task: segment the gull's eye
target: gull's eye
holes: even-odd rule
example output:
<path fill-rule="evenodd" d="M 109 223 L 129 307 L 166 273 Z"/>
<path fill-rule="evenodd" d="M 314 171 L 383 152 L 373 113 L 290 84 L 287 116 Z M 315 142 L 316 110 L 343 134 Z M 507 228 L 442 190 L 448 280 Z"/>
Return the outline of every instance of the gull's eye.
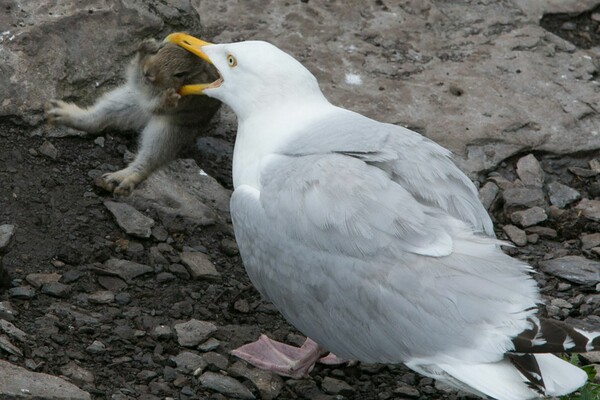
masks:
<path fill-rule="evenodd" d="M 237 61 L 235 57 L 233 55 L 229 54 L 228 56 L 227 54 L 227 62 L 230 67 L 235 67 L 237 65 Z"/>
<path fill-rule="evenodd" d="M 186 76 L 187 75 L 187 71 L 182 71 L 184 72 L 178 72 L 173 74 L 173 77 L 178 78 L 182 78 Z"/>

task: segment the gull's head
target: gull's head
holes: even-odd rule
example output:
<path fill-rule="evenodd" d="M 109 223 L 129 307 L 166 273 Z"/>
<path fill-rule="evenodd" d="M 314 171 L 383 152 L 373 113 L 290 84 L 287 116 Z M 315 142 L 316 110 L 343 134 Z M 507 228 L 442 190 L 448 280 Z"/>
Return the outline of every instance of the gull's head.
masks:
<path fill-rule="evenodd" d="M 218 99 L 229 105 L 239 117 L 257 112 L 274 109 L 282 105 L 292 106 L 296 103 L 316 101 L 326 101 L 319 88 L 316 78 L 299 62 L 291 56 L 273 45 L 262 41 L 251 41 L 223 44 L 212 44 L 182 33 L 173 33 L 164 40 L 182 47 L 215 66 L 220 75 L 219 79 L 211 83 L 202 83 L 183 86 L 179 91 L 181 95 L 205 94 Z"/>

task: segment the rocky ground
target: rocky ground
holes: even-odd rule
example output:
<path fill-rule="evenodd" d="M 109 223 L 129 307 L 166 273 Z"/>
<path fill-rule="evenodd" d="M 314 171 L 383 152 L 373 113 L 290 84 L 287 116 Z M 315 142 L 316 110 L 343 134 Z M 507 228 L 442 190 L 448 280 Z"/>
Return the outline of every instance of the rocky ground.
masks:
<path fill-rule="evenodd" d="M 0 32 L 5 70 L 22 80 L 49 76 L 58 78 L 15 86 L 13 79 L 0 78 L 7 91 L 0 110 L 0 336 L 0 398 L 83 399 L 439 399 L 459 399 L 464 397 L 401 366 L 365 365 L 328 367 L 319 364 L 307 379 L 285 379 L 251 368 L 228 354 L 231 349 L 257 338 L 260 332 L 289 343 L 301 343 L 303 338 L 255 291 L 247 279 L 237 251 L 228 215 L 231 153 L 236 123 L 230 111 L 222 109 L 199 141 L 199 148 L 151 178 L 128 199 L 115 199 L 93 186 L 94 178 L 103 172 L 120 169 L 135 147 L 135 136 L 109 131 L 97 137 L 79 137 L 41 124 L 41 105 L 46 97 L 62 97 L 88 102 L 96 96 L 95 87 L 111 88 L 119 75 L 101 63 L 123 63 L 132 45 L 115 34 L 97 45 L 108 52 L 107 60 L 97 57 L 58 64 L 54 60 L 69 56 L 56 44 L 72 26 L 55 27 L 47 15 L 68 17 L 85 11 L 86 19 L 78 29 L 84 31 L 99 20 L 128 32 L 157 37 L 175 29 L 201 29 L 198 21 L 189 17 L 190 10 L 199 10 L 207 37 L 217 41 L 269 37 L 305 61 L 317 75 L 331 100 L 383 120 L 408 124 L 456 151 L 458 160 L 479 184 L 481 197 L 496 223 L 497 236 L 515 243 L 505 251 L 533 265 L 545 300 L 544 315 L 589 327 L 600 327 L 600 155 L 594 130 L 598 128 L 597 42 L 598 20 L 594 2 L 579 2 L 576 14 L 545 16 L 532 2 L 426 2 L 375 2 L 364 7 L 350 1 L 339 28 L 330 23 L 343 6 L 310 1 L 277 4 L 258 12 L 255 3 L 223 2 L 217 9 L 194 3 L 175 11 L 161 7 L 162 2 L 150 2 L 150 12 L 126 6 L 116 17 L 93 1 L 87 10 L 28 8 L 16 1 L 0 15 L 0 21 L 23 34 L 10 43 L 7 31 Z M 51 61 L 30 48 L 32 39 L 48 40 L 57 48 Z M 546 77 L 559 101 L 553 103 L 536 74 Z M 600 353 L 591 353 L 580 361 L 600 367 Z M 533 99 L 542 105 L 530 106 L 544 115 L 530 115 L 521 109 Z M 476 16 L 494 6 L 494 21 Z M 441 20 L 445 24 L 430 33 L 425 24 Z M 343 58 L 342 76 L 336 76 L 334 60 Z M 515 61 L 509 76 L 502 57 Z M 446 48 L 427 35 L 446 37 Z M 564 79 L 552 74 L 564 63 Z M 518 93 L 522 75 L 530 85 Z M 19 57 L 30 57 L 29 64 L 18 63 Z M 402 29 L 396 33 L 390 28 L 400 22 Z M 344 31 L 336 45 L 336 28 Z M 557 2 L 556 13 L 569 2 Z M 441 79 L 441 70 L 455 75 Z M 92 44 L 83 40 L 82 53 Z M 107 46 L 108 40 L 123 46 Z"/>

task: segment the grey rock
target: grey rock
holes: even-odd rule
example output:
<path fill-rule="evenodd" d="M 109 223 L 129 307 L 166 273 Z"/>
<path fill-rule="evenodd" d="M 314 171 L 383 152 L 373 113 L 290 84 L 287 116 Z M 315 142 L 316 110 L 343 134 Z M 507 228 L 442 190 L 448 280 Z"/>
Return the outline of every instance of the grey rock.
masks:
<path fill-rule="evenodd" d="M 127 281 L 129 281 L 142 275 L 154 272 L 153 268 L 149 266 L 126 260 L 111 258 L 104 263 L 102 268 L 93 268 L 94 271 L 100 274 L 106 274 L 119 277 Z"/>
<path fill-rule="evenodd" d="M 159 225 L 160 226 L 154 226 L 151 231 L 152 231 L 152 236 L 158 241 L 163 242 L 167 240 L 168 238 L 168 233 L 163 227 Z"/>
<path fill-rule="evenodd" d="M 6 224 L 2 224 L 4 225 L 0 225 L 0 254 L 6 251 L 12 240 L 16 229 L 14 225 Z"/>
<path fill-rule="evenodd" d="M 198 350 L 205 352 L 216 350 L 221 344 L 222 343 L 218 340 L 214 338 L 210 338 L 198 346 Z"/>
<path fill-rule="evenodd" d="M 325 377 L 322 382 L 321 387 L 326 393 L 331 394 L 339 394 L 348 396 L 354 393 L 355 389 L 347 383 L 341 380 L 329 377 Z"/>
<path fill-rule="evenodd" d="M 557 236 L 557 231 L 553 229 L 548 227 L 537 226 L 534 226 L 526 228 L 526 232 L 530 234 L 536 234 L 542 237 L 549 238 L 556 238 Z"/>
<path fill-rule="evenodd" d="M 407 397 L 408 398 L 418 398 L 420 395 L 420 391 L 415 388 L 411 386 L 403 385 L 394 389 L 394 393 L 402 397 L 403 398 Z"/>
<path fill-rule="evenodd" d="M 532 153 L 526 156 L 521 158 L 517 161 L 516 170 L 517 174 L 525 186 L 542 187 L 544 180 L 544 172 L 540 165 L 538 161 Z"/>
<path fill-rule="evenodd" d="M 511 213 L 511 218 L 512 222 L 517 224 L 523 227 L 528 227 L 539 223 L 544 221 L 548 218 L 544 209 L 540 207 L 533 207 L 528 209 Z"/>
<path fill-rule="evenodd" d="M 249 367 L 244 363 L 237 361 L 227 371 L 234 376 L 239 376 L 251 381 L 260 393 L 262 399 L 267 400 L 273 400 L 279 396 L 285 384 L 282 378 L 273 373 L 266 371 Z"/>
<path fill-rule="evenodd" d="M 156 277 L 157 282 L 160 283 L 164 283 L 172 281 L 176 279 L 176 277 L 174 274 L 167 272 L 160 272 Z"/>
<path fill-rule="evenodd" d="M 98 138 L 94 139 L 94 143 L 101 147 L 104 147 L 106 138 L 102 137 L 96 137 Z"/>
<path fill-rule="evenodd" d="M 226 370 L 229 364 L 227 357 L 215 352 L 207 352 L 202 356 L 209 366 L 213 366 L 220 370 Z"/>
<path fill-rule="evenodd" d="M 177 370 L 185 374 L 190 374 L 196 371 L 202 372 L 208 365 L 208 364 L 201 355 L 187 351 L 183 351 L 176 356 L 171 358 L 172 361 L 174 361 L 177 367 Z"/>
<path fill-rule="evenodd" d="M 220 278 L 220 274 L 215 267 L 206 254 L 199 252 L 182 252 L 180 255 L 182 263 L 187 267 L 188 271 L 193 279 L 215 280 Z"/>
<path fill-rule="evenodd" d="M 174 327 L 177 334 L 178 343 L 182 346 L 189 347 L 194 347 L 201 343 L 210 337 L 217 329 L 215 325 L 209 322 L 196 320 L 197 319 L 192 319 L 187 322 L 174 325 Z"/>
<path fill-rule="evenodd" d="M 598 171 L 593 170 L 579 167 L 568 167 L 569 171 L 575 175 L 579 176 L 580 177 L 585 177 L 587 178 L 592 177 L 598 175 Z"/>
<path fill-rule="evenodd" d="M 567 205 L 577 200 L 581 197 L 580 193 L 576 190 L 561 183 L 557 182 L 552 182 L 547 185 L 548 192 L 550 203 L 560 208 L 563 208 Z"/>
<path fill-rule="evenodd" d="M 53 160 L 57 159 L 59 154 L 58 149 L 50 142 L 46 140 L 42 144 L 38 149 L 39 153 Z"/>
<path fill-rule="evenodd" d="M 60 282 L 50 282 L 43 285 L 41 289 L 41 292 L 48 295 L 59 298 L 65 298 L 69 296 L 71 291 L 71 286 Z"/>
<path fill-rule="evenodd" d="M 488 181 L 479 189 L 479 198 L 482 203 L 488 211 L 492 205 L 497 197 L 499 192 L 499 188 L 494 182 Z"/>
<path fill-rule="evenodd" d="M 196 227 L 214 224 L 219 218 L 219 214 L 229 211 L 229 199 L 231 192 L 224 188 L 213 178 L 199 173 L 200 168 L 193 159 L 181 159 L 175 161 L 153 174 L 128 197 L 122 200 L 140 209 L 151 209 L 156 210 L 162 224 L 169 231 L 171 226 L 177 227 L 180 223 L 186 228 L 192 230 Z"/>
<path fill-rule="evenodd" d="M 94 373 L 89 370 L 84 368 L 74 361 L 69 361 L 66 365 L 62 366 L 60 370 L 62 375 L 66 376 L 73 382 L 79 385 L 84 385 L 93 383 L 95 379 Z"/>
<path fill-rule="evenodd" d="M 535 234 L 527 234 L 527 241 L 530 243 L 534 244 L 538 242 L 539 240 L 539 235 L 534 233 Z"/>
<path fill-rule="evenodd" d="M 151 235 L 151 229 L 154 224 L 154 220 L 144 215 L 129 204 L 121 203 L 110 201 L 105 201 L 104 204 L 114 216 L 118 224 L 127 234 L 138 237 L 145 238 L 149 238 Z"/>
<path fill-rule="evenodd" d="M 88 353 L 96 355 L 105 353 L 106 351 L 106 345 L 103 343 L 97 340 L 96 340 L 85 349 Z"/>
<path fill-rule="evenodd" d="M 523 246 L 527 244 L 527 237 L 526 232 L 513 225 L 504 225 L 503 230 L 511 241 L 518 246 Z"/>
<path fill-rule="evenodd" d="M 596 221 L 600 221 L 600 200 L 593 200 L 583 199 L 576 207 L 577 209 L 581 210 L 584 217 L 591 220 Z"/>
<path fill-rule="evenodd" d="M 544 194 L 541 188 L 525 187 L 515 187 L 506 189 L 503 193 L 503 197 L 505 202 L 505 208 L 520 207 L 526 207 L 543 206 L 545 203 Z"/>
<path fill-rule="evenodd" d="M 41 373 L 36 373 L 3 360 L 0 360 L 0 392 L 5 399 L 33 399 L 56 400 L 91 400 L 90 394 L 82 390 L 73 384 L 57 377 Z"/>
<path fill-rule="evenodd" d="M 154 329 L 151 334 L 151 336 L 159 340 L 168 340 L 173 336 L 173 332 L 172 328 L 166 325 L 159 325 L 154 328 Z"/>
<path fill-rule="evenodd" d="M 521 152 L 536 150 L 563 153 L 599 148 L 600 136 L 589 132 L 600 126 L 600 117 L 588 104 L 595 108 L 595 85 L 590 85 L 594 55 L 548 32 L 539 25 L 539 19 L 551 6 L 562 1 L 517 0 L 509 3 L 491 2 L 473 4 L 468 8 L 455 2 L 421 1 L 408 8 L 397 2 L 386 3 L 387 11 L 383 12 L 375 6 L 365 8 L 349 2 L 326 8 L 319 8 L 320 28 L 304 35 L 301 41 L 294 33 L 308 31 L 305 20 L 291 18 L 297 10 L 286 10 L 283 5 L 272 4 L 267 13 L 243 16 L 245 7 L 231 5 L 225 10 L 216 10 L 200 3 L 197 7 L 204 19 L 216 27 L 223 26 L 236 17 L 239 22 L 237 32 L 222 31 L 212 40 L 222 42 L 234 41 L 236 33 L 254 37 L 259 29 L 248 23 L 259 16 L 267 21 L 269 37 L 274 44 L 295 55 L 316 75 L 324 92 L 332 103 L 342 105 L 381 121 L 389 120 L 391 114 L 404 125 L 418 126 L 428 136 L 454 152 L 462 166 L 469 173 L 478 172 L 496 165 L 502 160 Z M 322 43 L 325 37 L 335 37 L 340 45 L 337 49 L 316 49 L 328 58 L 303 54 L 303 42 Z M 357 43 L 350 33 L 353 29 L 352 20 L 338 17 L 345 13 L 359 14 L 362 10 L 370 15 L 360 20 L 362 33 L 370 38 L 364 43 Z M 363 76 L 378 76 L 378 85 L 349 85 L 344 82 L 347 71 L 360 71 Z M 438 31 L 426 28 L 436 23 L 441 14 L 454 26 Z M 411 44 L 402 56 L 392 57 L 389 52 L 398 49 L 398 42 Z M 598 4 L 583 0 L 575 7 L 583 11 L 591 9 Z M 443 56 L 458 62 L 440 62 L 440 49 L 432 44 L 444 42 Z M 393 21 L 411 21 L 411 28 L 394 26 Z M 398 71 L 411 77 L 401 84 L 396 78 Z M 462 96 L 452 95 L 451 85 L 463 88 Z M 494 31 L 493 27 L 510 21 L 510 28 Z M 335 60 L 346 60 L 345 68 L 340 69 Z M 410 40 L 412 32 L 419 32 L 419 41 Z M 424 105 L 414 99 L 435 99 Z M 554 82 L 560 89 L 551 89 L 547 82 Z M 275 24 L 287 17 L 285 27 Z M 485 54 L 472 59 L 466 54 Z M 380 108 L 376 104 L 386 104 L 389 108 Z M 587 4 L 589 9 L 582 8 L 579 4 Z M 438 87 L 430 82 L 440 82 Z"/>
<path fill-rule="evenodd" d="M 2 319 L 0 319 L 0 330 L 9 336 L 22 342 L 24 342 L 27 338 L 27 334 L 15 326 L 10 322 Z"/>
<path fill-rule="evenodd" d="M 57 282 L 61 279 L 61 275 L 56 273 L 31 273 L 26 276 L 26 281 L 34 287 L 38 289 L 42 287 L 44 284 L 49 283 Z"/>
<path fill-rule="evenodd" d="M 169 271 L 173 273 L 176 276 L 181 279 L 189 279 L 190 275 L 186 267 L 180 264 L 176 263 L 169 265 Z"/>
<path fill-rule="evenodd" d="M 600 246 L 600 233 L 595 233 L 591 234 L 582 234 L 580 238 L 582 244 L 581 248 L 586 250 L 599 246 Z"/>
<path fill-rule="evenodd" d="M 240 399 L 255 399 L 255 396 L 250 392 L 251 391 L 234 378 L 220 374 L 211 372 L 206 372 L 200 376 L 199 381 L 205 387 L 223 394 L 230 397 Z"/>
<path fill-rule="evenodd" d="M 221 241 L 220 245 L 220 249 L 222 250 L 224 254 L 231 257 L 236 255 L 239 254 L 239 251 L 236 243 L 235 240 L 229 239 L 230 238 L 226 238 Z"/>
<path fill-rule="evenodd" d="M 590 169 L 596 172 L 600 173 L 600 158 L 596 158 L 589 161 L 589 163 Z"/>
<path fill-rule="evenodd" d="M 113 292 L 104 290 L 105 291 L 99 291 L 95 292 L 88 296 L 88 301 L 92 304 L 108 304 L 114 302 L 115 298 L 115 296 Z"/>
<path fill-rule="evenodd" d="M 301 379 L 297 380 L 287 380 L 285 385 L 289 387 L 302 398 L 310 399 L 314 399 L 319 397 L 324 395 L 323 394 L 316 385 L 316 384 L 313 380 L 305 379 Z"/>
<path fill-rule="evenodd" d="M 71 269 L 67 271 L 61 276 L 60 282 L 67 284 L 73 283 L 77 281 L 82 277 L 86 274 L 85 273 L 79 270 L 75 269 Z"/>
<path fill-rule="evenodd" d="M 0 335 L 0 350 L 2 350 L 10 354 L 19 356 L 23 356 L 23 354 L 21 350 L 16 346 L 12 343 L 8 337 L 4 335 Z M 1 381 L 1 376 L 0 378 L 0 383 Z M 1 391 L 0 394 L 2 393 Z"/>
<path fill-rule="evenodd" d="M 591 285 L 600 282 L 600 262 L 593 261 L 580 256 L 565 256 L 558 258 L 540 262 L 540 266 L 542 271 L 549 274 L 554 275 L 572 282 L 579 284 Z"/>
<path fill-rule="evenodd" d="M 122 292 L 115 295 L 115 302 L 120 305 L 125 305 L 130 303 L 131 301 L 131 296 L 127 293 Z"/>
<path fill-rule="evenodd" d="M 250 307 L 247 300 L 243 299 L 238 299 L 234 304 L 234 309 L 239 312 L 243 313 L 247 313 L 250 311 Z"/>
<path fill-rule="evenodd" d="M 118 277 L 106 275 L 98 276 L 98 283 L 105 289 L 114 293 L 118 292 L 127 288 L 128 286 L 126 282 L 122 279 Z"/>
<path fill-rule="evenodd" d="M 553 306 L 560 307 L 558 308 L 563 308 L 572 309 L 573 307 L 573 305 L 566 300 L 561 298 L 553 298 L 550 303 Z"/>
<path fill-rule="evenodd" d="M 136 374 L 136 378 L 141 381 L 145 382 L 149 382 L 158 375 L 157 374 L 157 373 L 153 371 L 149 370 L 143 370 Z"/>
<path fill-rule="evenodd" d="M 14 308 L 12 306 L 9 301 L 4 301 L 0 302 L 0 319 L 3 319 L 7 321 L 12 322 L 18 314 Z"/>
<path fill-rule="evenodd" d="M 10 288 L 8 292 L 10 297 L 20 299 L 31 299 L 36 296 L 35 289 L 30 286 L 20 286 L 18 287 Z"/>
<path fill-rule="evenodd" d="M 600 351 L 591 351 L 593 352 L 588 352 L 580 355 L 580 357 L 582 357 L 590 363 L 599 364 L 600 364 Z"/>

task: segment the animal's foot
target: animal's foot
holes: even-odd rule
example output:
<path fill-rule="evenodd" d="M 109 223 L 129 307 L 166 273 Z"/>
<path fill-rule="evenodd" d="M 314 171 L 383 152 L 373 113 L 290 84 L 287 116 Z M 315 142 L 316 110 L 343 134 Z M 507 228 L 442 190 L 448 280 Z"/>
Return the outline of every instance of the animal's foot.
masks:
<path fill-rule="evenodd" d="M 96 179 L 95 184 L 100 187 L 119 196 L 129 196 L 140 182 L 144 180 L 143 175 L 129 167 L 113 173 L 106 173 Z"/>
<path fill-rule="evenodd" d="M 54 124 L 70 126 L 74 125 L 75 116 L 82 113 L 83 110 L 78 106 L 76 104 L 64 102 L 65 101 L 53 99 L 48 102 L 45 106 L 45 117 L 46 121 Z"/>

